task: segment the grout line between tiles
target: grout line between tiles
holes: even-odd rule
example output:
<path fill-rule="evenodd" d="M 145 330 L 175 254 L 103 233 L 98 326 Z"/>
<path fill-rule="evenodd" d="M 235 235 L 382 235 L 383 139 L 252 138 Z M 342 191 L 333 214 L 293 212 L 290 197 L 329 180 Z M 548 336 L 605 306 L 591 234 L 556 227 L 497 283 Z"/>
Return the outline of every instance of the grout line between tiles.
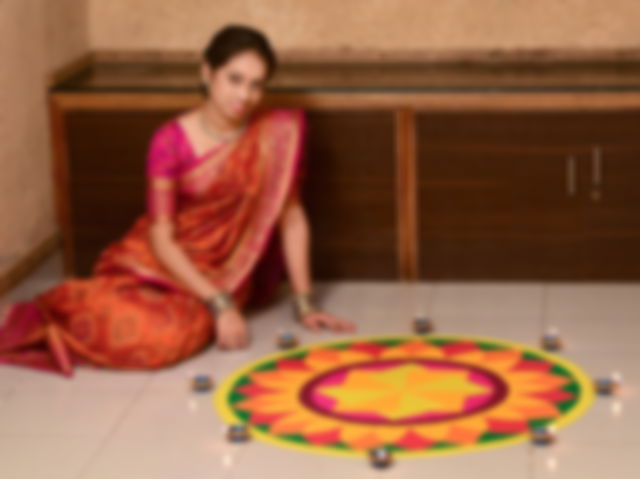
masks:
<path fill-rule="evenodd" d="M 90 468 L 113 436 L 116 431 L 119 427 L 143 394 L 147 390 L 152 378 L 156 374 L 155 370 L 153 373 L 148 375 L 143 387 L 140 388 L 130 401 L 123 409 L 119 417 L 115 419 L 112 426 L 99 443 L 94 452 L 80 469 L 80 471 L 77 476 L 77 479 L 81 479 L 86 476 Z"/>

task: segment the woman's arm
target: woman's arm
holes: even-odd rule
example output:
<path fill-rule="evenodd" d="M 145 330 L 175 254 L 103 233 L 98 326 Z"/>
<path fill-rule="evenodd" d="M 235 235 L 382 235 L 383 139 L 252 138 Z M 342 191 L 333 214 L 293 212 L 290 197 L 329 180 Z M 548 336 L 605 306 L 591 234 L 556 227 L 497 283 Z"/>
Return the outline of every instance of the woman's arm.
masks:
<path fill-rule="evenodd" d="M 298 198 L 293 196 L 286 205 L 280 218 L 280 229 L 287 269 L 292 288 L 296 294 L 310 294 L 312 286 L 311 283 L 309 251 L 310 251 L 310 228 L 306 214 Z"/>
<path fill-rule="evenodd" d="M 159 259 L 172 273 L 198 296 L 202 299 L 212 298 L 219 291 L 200 271 L 188 257 L 182 248 L 174 239 L 174 222 L 170 219 L 165 217 L 155 218 L 150 228 L 150 239 L 153 250 Z M 249 341 L 249 333 L 245 318 L 237 307 L 232 307 L 221 313 L 216 319 L 216 344 L 223 349 L 230 349 L 247 346 Z"/>
<path fill-rule="evenodd" d="M 296 194 L 288 202 L 283 211 L 280 221 L 280 229 L 287 270 L 295 294 L 309 294 L 312 290 L 312 283 L 310 271 L 310 229 L 307 216 Z M 351 332 L 355 330 L 355 324 L 349 321 L 322 311 L 317 310 L 305 314 L 300 320 L 303 325 L 313 330 L 318 330 L 326 326 L 334 331 L 344 331 Z"/>
<path fill-rule="evenodd" d="M 220 292 L 199 270 L 188 257 L 182 248 L 174 239 L 174 223 L 168 218 L 163 217 L 154 220 L 150 228 L 150 239 L 152 248 L 157 257 L 167 268 L 177 278 L 195 294 L 203 300 L 210 298 Z"/>

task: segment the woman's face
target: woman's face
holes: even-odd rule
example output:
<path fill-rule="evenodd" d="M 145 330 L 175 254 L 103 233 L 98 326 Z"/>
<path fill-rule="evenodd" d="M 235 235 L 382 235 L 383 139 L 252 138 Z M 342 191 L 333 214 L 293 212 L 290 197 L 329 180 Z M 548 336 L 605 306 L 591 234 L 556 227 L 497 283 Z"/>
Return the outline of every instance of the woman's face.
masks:
<path fill-rule="evenodd" d="M 267 64 L 259 54 L 252 50 L 246 50 L 233 55 L 224 65 L 212 70 L 206 62 L 202 64 L 202 71 L 203 81 L 207 83 L 209 94 L 208 100 L 213 102 L 222 115 L 234 121 L 240 121 L 249 114 L 257 105 L 263 96 L 267 75 Z"/>

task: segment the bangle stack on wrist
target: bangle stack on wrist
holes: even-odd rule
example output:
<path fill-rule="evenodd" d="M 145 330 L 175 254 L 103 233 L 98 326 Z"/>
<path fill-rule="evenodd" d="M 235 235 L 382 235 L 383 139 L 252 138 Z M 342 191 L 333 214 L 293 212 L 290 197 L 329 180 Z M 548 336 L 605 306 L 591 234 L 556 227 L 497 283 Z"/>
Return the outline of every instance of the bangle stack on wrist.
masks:
<path fill-rule="evenodd" d="M 205 300 L 205 303 L 209 309 L 210 312 L 216 316 L 218 316 L 227 310 L 235 307 L 235 303 L 233 299 L 230 294 L 225 291 L 221 291 L 215 295 Z"/>
<path fill-rule="evenodd" d="M 318 308 L 314 304 L 312 300 L 312 295 L 309 293 L 304 293 L 300 294 L 296 294 L 294 297 L 294 314 L 297 320 L 301 320 L 305 315 L 309 313 L 318 311 Z"/>

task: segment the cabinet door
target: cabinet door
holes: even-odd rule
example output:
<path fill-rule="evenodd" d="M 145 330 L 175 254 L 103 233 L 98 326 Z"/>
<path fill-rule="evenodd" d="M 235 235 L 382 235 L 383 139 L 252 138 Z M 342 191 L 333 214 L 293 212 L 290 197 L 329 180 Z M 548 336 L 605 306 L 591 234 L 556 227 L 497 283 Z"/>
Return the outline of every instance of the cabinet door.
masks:
<path fill-rule="evenodd" d="M 420 265 L 421 277 L 433 279 L 565 279 L 580 277 L 584 272 L 584 257 L 581 248 L 581 218 L 579 153 L 564 141 L 561 122 L 551 113 L 421 113 L 417 119 L 417 148 L 419 179 L 418 185 Z"/>
<path fill-rule="evenodd" d="M 393 113 L 388 111 L 308 111 L 309 125 L 307 146 L 308 164 L 303 196 L 310 220 L 312 233 L 311 258 L 314 275 L 321 279 L 351 278 L 356 279 L 397 279 L 395 188 L 395 157 Z"/>
<path fill-rule="evenodd" d="M 640 139 L 637 144 L 622 143 L 615 145 L 597 144 L 592 147 L 591 152 L 585 159 L 585 169 L 588 176 L 584 196 L 584 250 L 587 257 L 586 278 L 599 280 L 612 279 L 624 280 L 631 279 L 640 279 Z"/>

